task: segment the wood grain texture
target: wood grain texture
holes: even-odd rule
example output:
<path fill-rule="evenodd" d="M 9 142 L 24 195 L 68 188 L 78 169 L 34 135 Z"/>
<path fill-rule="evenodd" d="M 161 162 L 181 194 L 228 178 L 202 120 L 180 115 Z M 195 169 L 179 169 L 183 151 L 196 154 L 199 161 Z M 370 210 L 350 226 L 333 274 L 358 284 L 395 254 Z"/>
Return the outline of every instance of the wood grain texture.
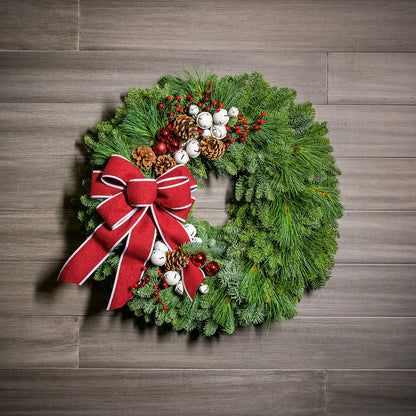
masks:
<path fill-rule="evenodd" d="M 224 45 L 228 45 L 241 52 L 257 50 L 293 50 L 378 51 L 415 51 L 415 32 L 413 24 L 416 14 L 414 3 L 410 1 L 383 2 L 372 0 L 357 2 L 344 1 L 329 2 L 325 0 L 263 1 L 260 8 L 257 3 L 249 1 L 228 1 L 226 6 L 218 0 L 212 1 L 208 4 L 197 4 L 191 1 L 170 2 L 162 1 L 150 4 L 131 0 L 120 3 L 114 0 L 82 0 L 81 5 L 80 49 L 136 49 L 145 46 L 153 48 L 168 47 L 173 50 L 194 49 L 223 51 Z M 169 36 L 168 28 L 175 27 L 175 36 Z M 197 33 L 215 33 L 215 36 L 198 36 Z"/>
<path fill-rule="evenodd" d="M 328 375 L 327 393 L 328 399 L 328 415 L 354 416 L 358 415 L 363 416 L 389 416 L 393 415 L 402 416 L 409 416 L 415 414 L 416 404 L 416 371 L 335 371 L 329 370 Z"/>
<path fill-rule="evenodd" d="M 336 262 L 347 263 L 378 263 L 382 264 L 391 263 L 414 263 L 416 256 L 416 212 L 353 212 L 344 212 L 344 216 L 340 221 L 340 229 L 341 237 L 339 241 L 339 248 L 336 258 Z"/>
<path fill-rule="evenodd" d="M 328 121 L 329 137 L 334 150 L 334 154 L 337 158 L 350 157 L 416 157 L 416 151 L 416 110 L 416 106 L 378 105 L 317 105 L 316 110 L 316 121 Z"/>
<path fill-rule="evenodd" d="M 2 157 L 9 156 L 25 156 L 36 157 L 35 161 L 41 156 L 50 161 L 53 157 L 65 155 L 78 156 L 80 152 L 82 137 L 97 123 L 115 114 L 115 110 L 119 103 L 64 104 L 46 104 L 38 103 L 34 104 L 20 103 L 0 103 L 0 153 Z"/>
<path fill-rule="evenodd" d="M 299 91 L 298 101 L 308 100 L 316 104 L 326 103 L 326 53 L 302 53 L 268 52 L 261 49 L 243 56 L 231 46 L 225 51 L 200 50 L 188 51 L 176 51 L 173 55 L 170 50 L 160 51 L 149 49 L 138 50 L 133 53 L 125 51 L 67 52 L 2 52 L 0 63 L 0 83 L 1 87 L 0 102 L 15 103 L 114 103 L 122 96 L 126 95 L 128 88 L 151 87 L 163 76 L 169 73 L 183 74 L 184 69 L 192 70 L 193 66 L 214 71 L 220 76 L 239 73 L 258 71 L 261 62 L 261 70 L 267 81 L 276 86 L 294 88 Z M 169 56 L 169 66 L 166 65 L 166 56 Z"/>
<path fill-rule="evenodd" d="M 78 318 L 72 317 L 33 317 L 27 316 L 23 317 L 7 316 L 2 316 L 0 320 L 1 337 L 0 348 L 0 368 L 46 367 L 78 367 Z"/>
<path fill-rule="evenodd" d="M 346 210 L 416 210 L 416 158 L 368 158 L 352 159 L 337 159 L 337 164 L 340 168 L 342 173 L 340 177 L 341 200 Z"/>
<path fill-rule="evenodd" d="M 334 269 L 332 278 L 328 281 L 323 289 L 306 293 L 298 306 L 299 317 L 326 316 L 352 316 L 356 317 L 375 316 L 416 316 L 414 301 L 416 294 L 416 265 L 360 265 L 338 264 Z"/>
<path fill-rule="evenodd" d="M 80 228 L 75 212 L 71 211 L 51 210 L 40 210 L 28 209 L 30 210 L 0 211 L 0 224 L 2 232 L 2 238 L 0 242 L 0 249 L 3 261 L 19 261 L 23 258 L 28 261 L 44 261 L 61 262 L 70 255 L 82 243 L 83 238 L 80 234 Z"/>
<path fill-rule="evenodd" d="M 62 0 L 58 1 L 50 0 L 21 0 L 17 1 L 9 0 L 2 0 L 1 4 L 0 25 L 0 50 L 74 50 L 78 49 L 78 0 Z"/>
<path fill-rule="evenodd" d="M 17 262 L 0 262 L 0 315 L 6 315 L 12 312 L 14 316 L 19 315 L 81 315 L 87 312 L 92 301 L 89 297 L 93 296 L 96 303 L 100 298 L 100 285 L 96 283 L 92 288 L 88 283 L 81 287 L 74 284 L 67 285 L 56 281 L 63 263 L 39 262 L 30 262 L 22 260 Z"/>
<path fill-rule="evenodd" d="M 279 325 L 257 328 L 249 327 L 238 330 L 231 336 L 226 335 L 209 339 L 201 337 L 195 338 L 166 329 L 159 329 L 142 325 L 135 328 L 133 319 L 122 319 L 121 313 L 107 314 L 84 318 L 80 332 L 80 367 L 93 368 L 235 368 L 299 369 L 346 368 L 413 368 L 416 363 L 416 352 L 413 347 L 416 340 L 416 318 L 297 318 Z M 153 350 L 157 344 L 157 355 Z"/>
<path fill-rule="evenodd" d="M 328 53 L 328 104 L 416 104 L 416 54 L 391 53 L 387 54 L 381 53 Z"/>
<path fill-rule="evenodd" d="M 147 415 L 153 413 L 173 415 L 245 415 L 320 416 L 324 410 L 324 371 L 227 371 L 197 370 L 193 371 L 179 370 L 175 371 L 113 370 L 91 370 L 27 370 L 5 371 L 0 374 L 0 401 L 3 415 L 37 415 L 41 416 L 60 415 L 94 415 L 112 416 L 116 414 L 131 415 Z"/>

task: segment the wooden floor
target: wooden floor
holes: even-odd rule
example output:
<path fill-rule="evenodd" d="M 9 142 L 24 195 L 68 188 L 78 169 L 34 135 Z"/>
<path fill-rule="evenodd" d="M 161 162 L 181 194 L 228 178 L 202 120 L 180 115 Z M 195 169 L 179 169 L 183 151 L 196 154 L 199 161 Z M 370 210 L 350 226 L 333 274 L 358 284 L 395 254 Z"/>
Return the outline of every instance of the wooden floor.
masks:
<path fill-rule="evenodd" d="M 416 225 L 416 2 L 412 0 L 338 0 L 235 1 L 0 0 L 0 155 L 1 161 L 0 238 L 0 414 L 5 415 L 299 415 L 416 415 Z M 203 339 L 136 325 L 126 314 L 102 311 L 109 295 L 100 283 L 80 287 L 54 282 L 62 262 L 82 242 L 69 198 L 77 193 L 84 163 L 80 142 L 87 129 L 113 111 L 130 86 L 152 86 L 163 75 L 189 69 L 194 65 L 223 74 L 261 71 L 272 85 L 297 88 L 299 101 L 311 101 L 317 110 L 317 120 L 328 120 L 334 151 L 343 174 L 341 178 L 342 200 L 346 210 L 340 225 L 342 235 L 334 275 L 323 290 L 306 295 L 299 307 L 299 317 L 270 328 L 245 328 L 231 336 Z M 197 215 L 220 225 L 225 219 L 225 180 L 199 193 Z M 208 207 L 213 197 L 217 203 L 215 210 Z"/>

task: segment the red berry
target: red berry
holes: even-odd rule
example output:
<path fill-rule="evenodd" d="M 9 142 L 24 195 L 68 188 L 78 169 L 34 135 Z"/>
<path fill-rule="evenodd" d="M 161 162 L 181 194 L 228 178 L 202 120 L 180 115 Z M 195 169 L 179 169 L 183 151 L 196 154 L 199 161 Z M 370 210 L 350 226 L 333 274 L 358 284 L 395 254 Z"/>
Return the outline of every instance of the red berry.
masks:
<path fill-rule="evenodd" d="M 260 126 L 259 125 L 255 125 L 254 128 L 254 130 L 260 130 Z"/>
<path fill-rule="evenodd" d="M 198 103 L 198 107 L 202 107 L 202 103 Z"/>
<path fill-rule="evenodd" d="M 213 82 L 209 82 L 209 86 L 212 86 L 213 84 Z"/>
<path fill-rule="evenodd" d="M 143 271 L 146 271 L 147 269 L 146 265 L 145 267 L 144 265 L 142 268 Z"/>
<path fill-rule="evenodd" d="M 174 115 L 173 111 L 172 113 L 171 111 L 169 114 L 170 117 L 173 117 Z"/>
<path fill-rule="evenodd" d="M 242 137 L 238 140 L 241 142 L 245 142 L 246 139 L 243 137 Z"/>
<path fill-rule="evenodd" d="M 227 125 L 225 126 L 227 131 L 231 130 L 229 129 L 231 128 Z"/>
<path fill-rule="evenodd" d="M 205 97 L 204 101 L 205 99 L 205 102 L 209 102 L 210 101 L 209 97 Z"/>
<path fill-rule="evenodd" d="M 158 285 L 154 285 L 153 287 L 154 289 L 158 289 Z"/>
<path fill-rule="evenodd" d="M 161 270 L 159 268 L 158 271 L 159 275 L 161 272 Z"/>
<path fill-rule="evenodd" d="M 232 137 L 228 140 L 230 140 L 230 142 L 234 142 L 234 138 Z"/>
<path fill-rule="evenodd" d="M 245 130 L 249 130 L 249 126 L 245 126 L 245 128 L 244 126 Z"/>
<path fill-rule="evenodd" d="M 264 120 L 260 120 L 260 124 L 264 124 Z"/>
<path fill-rule="evenodd" d="M 141 287 L 141 288 L 145 286 L 145 283 L 143 282 L 141 282 L 139 286 Z"/>
<path fill-rule="evenodd" d="M 178 95 L 177 94 L 176 98 L 178 101 L 182 98 Z"/>
<path fill-rule="evenodd" d="M 162 299 L 158 298 L 160 299 L 157 299 L 157 303 L 162 303 Z"/>
<path fill-rule="evenodd" d="M 217 107 L 216 112 L 219 112 L 220 110 L 220 108 L 218 108 Z"/>
<path fill-rule="evenodd" d="M 159 296 L 159 293 L 156 289 L 153 293 L 153 294 L 155 297 Z"/>
<path fill-rule="evenodd" d="M 225 146 L 228 147 L 230 146 L 230 143 L 226 142 L 228 143 L 225 143 Z"/>
<path fill-rule="evenodd" d="M 210 94 L 210 90 L 208 88 L 206 91 L 206 94 Z"/>
<path fill-rule="evenodd" d="M 211 107 L 210 106 L 206 106 L 205 109 L 206 111 L 210 111 Z"/>
<path fill-rule="evenodd" d="M 220 102 L 219 107 L 223 108 L 224 104 L 222 102 L 221 104 Z"/>
<path fill-rule="evenodd" d="M 150 281 L 150 278 L 148 277 L 147 277 L 143 280 L 147 283 L 151 282 Z"/>
<path fill-rule="evenodd" d="M 155 301 L 155 304 L 158 304 L 159 303 L 157 298 Z"/>
<path fill-rule="evenodd" d="M 198 130 L 197 130 L 199 134 L 201 134 L 203 130 L 198 128 Z"/>
<path fill-rule="evenodd" d="M 162 274 L 158 276 L 160 277 L 158 278 L 163 279 L 164 277 L 164 275 Z"/>
<path fill-rule="evenodd" d="M 264 113 L 263 111 L 261 115 L 263 116 L 261 117 L 263 117 L 267 116 L 266 115 L 265 111 Z"/>
<path fill-rule="evenodd" d="M 187 96 L 188 99 L 191 99 L 191 95 L 189 93 Z"/>
<path fill-rule="evenodd" d="M 168 127 L 168 129 L 173 130 L 173 126 L 174 125 L 170 124 L 166 127 Z"/>
<path fill-rule="evenodd" d="M 245 117 L 241 114 L 239 116 L 238 114 L 238 119 L 241 120 Z"/>
<path fill-rule="evenodd" d="M 258 123 L 260 123 L 261 120 L 259 118 L 255 121 Z"/>
<path fill-rule="evenodd" d="M 248 133 L 246 131 L 242 133 L 244 135 L 242 136 L 247 136 Z"/>
<path fill-rule="evenodd" d="M 165 281 L 162 285 L 164 289 L 165 287 L 165 289 L 169 287 L 169 286 Z"/>
<path fill-rule="evenodd" d="M 170 101 L 171 100 L 171 96 L 167 96 L 167 100 Z"/>
<path fill-rule="evenodd" d="M 136 284 L 138 283 L 134 284 L 134 288 L 138 288 L 138 284 Z"/>
<path fill-rule="evenodd" d="M 241 122 L 243 122 L 243 124 L 247 124 L 247 120 L 245 119 Z"/>
<path fill-rule="evenodd" d="M 184 111 L 181 107 L 179 110 L 180 113 L 183 113 Z"/>
<path fill-rule="evenodd" d="M 162 109 L 164 107 L 163 103 L 159 103 L 158 106 L 159 109 Z"/>
<path fill-rule="evenodd" d="M 216 101 L 214 101 L 213 104 L 215 106 L 219 103 Z"/>
<path fill-rule="evenodd" d="M 164 310 L 167 310 L 168 308 L 165 304 L 163 307 Z"/>

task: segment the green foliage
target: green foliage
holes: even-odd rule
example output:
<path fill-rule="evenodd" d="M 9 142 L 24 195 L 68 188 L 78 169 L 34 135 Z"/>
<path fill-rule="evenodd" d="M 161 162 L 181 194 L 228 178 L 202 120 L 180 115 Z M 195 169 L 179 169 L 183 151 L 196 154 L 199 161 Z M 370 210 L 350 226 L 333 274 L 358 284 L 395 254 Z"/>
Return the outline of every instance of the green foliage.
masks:
<path fill-rule="evenodd" d="M 130 309 L 147 322 L 153 322 L 157 325 L 170 324 L 175 330 L 198 331 L 208 337 L 219 332 L 232 333 L 237 326 L 254 325 L 291 318 L 296 315 L 296 305 L 305 290 L 321 288 L 329 278 L 337 248 L 338 226 L 337 220 L 342 216 L 337 177 L 340 173 L 331 154 L 332 149 L 326 136 L 327 132 L 326 124 L 314 121 L 315 112 L 310 103 L 294 104 L 296 92 L 287 88 L 270 87 L 259 73 L 228 76 L 219 79 L 215 74 L 186 73 L 184 78 L 168 75 L 152 89 L 130 89 L 125 101 L 125 108 L 118 109 L 114 119 L 97 124 L 89 135 L 85 136 L 85 142 L 91 154 L 91 169 L 101 169 L 112 154 L 120 154 L 131 160 L 131 151 L 138 146 L 152 146 L 157 130 L 167 124 L 167 110 L 158 111 L 157 104 L 168 96 L 180 95 L 182 108 L 186 105 L 186 96 L 192 92 L 195 102 L 202 100 L 205 90 L 209 88 L 213 98 L 228 108 L 232 106 L 238 107 L 250 124 L 265 111 L 267 115 L 260 130 L 250 132 L 245 143 L 234 142 L 219 161 L 209 161 L 202 157 L 191 159 L 187 165 L 191 173 L 201 186 L 209 173 L 232 176 L 234 183 L 234 197 L 229 211 L 230 217 L 225 227 L 215 227 L 206 221 L 195 221 L 191 214 L 187 221 L 195 225 L 203 242 L 183 244 L 182 249 L 190 255 L 202 250 L 206 253 L 208 261 L 215 260 L 220 264 L 220 272 L 215 276 L 204 279 L 210 289 L 207 295 L 197 293 L 193 302 L 186 296 L 178 296 L 172 287 L 163 290 L 163 303 L 168 309 L 154 303 L 153 285 L 159 283 L 157 268 L 150 265 L 147 274 L 152 281 L 143 288 L 134 289 L 134 297 L 129 303 Z M 96 211 L 98 202 L 84 195 L 80 200 L 83 209 L 78 215 L 87 232 L 91 232 L 102 221 Z M 96 271 L 94 278 L 100 280 L 115 274 L 123 242 Z"/>

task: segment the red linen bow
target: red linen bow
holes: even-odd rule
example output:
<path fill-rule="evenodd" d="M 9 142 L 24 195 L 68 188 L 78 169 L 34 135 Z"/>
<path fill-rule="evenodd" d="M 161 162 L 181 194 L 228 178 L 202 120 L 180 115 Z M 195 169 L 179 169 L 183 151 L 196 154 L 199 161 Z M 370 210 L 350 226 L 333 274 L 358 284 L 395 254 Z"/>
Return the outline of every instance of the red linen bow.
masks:
<path fill-rule="evenodd" d="M 126 159 L 119 155 L 112 155 L 103 171 L 94 171 L 92 175 L 91 197 L 97 199 L 105 199 L 97 208 L 104 221 L 67 261 L 61 270 L 58 280 L 79 284 L 83 284 L 122 240 L 127 237 L 126 245 L 121 256 L 108 308 L 113 309 L 121 307 L 131 298 L 133 285 L 143 278 L 143 267 L 149 259 L 154 245 L 157 229 L 167 246 L 172 250 L 176 250 L 182 244 L 191 240 L 179 221 L 185 221 L 195 200 L 190 193 L 198 187 L 192 176 L 184 165 L 175 166 L 157 179 L 146 179 L 140 171 Z M 188 266 L 181 270 L 183 283 L 186 293 L 193 299 L 198 288 L 204 277 L 204 273 L 190 261 Z"/>

